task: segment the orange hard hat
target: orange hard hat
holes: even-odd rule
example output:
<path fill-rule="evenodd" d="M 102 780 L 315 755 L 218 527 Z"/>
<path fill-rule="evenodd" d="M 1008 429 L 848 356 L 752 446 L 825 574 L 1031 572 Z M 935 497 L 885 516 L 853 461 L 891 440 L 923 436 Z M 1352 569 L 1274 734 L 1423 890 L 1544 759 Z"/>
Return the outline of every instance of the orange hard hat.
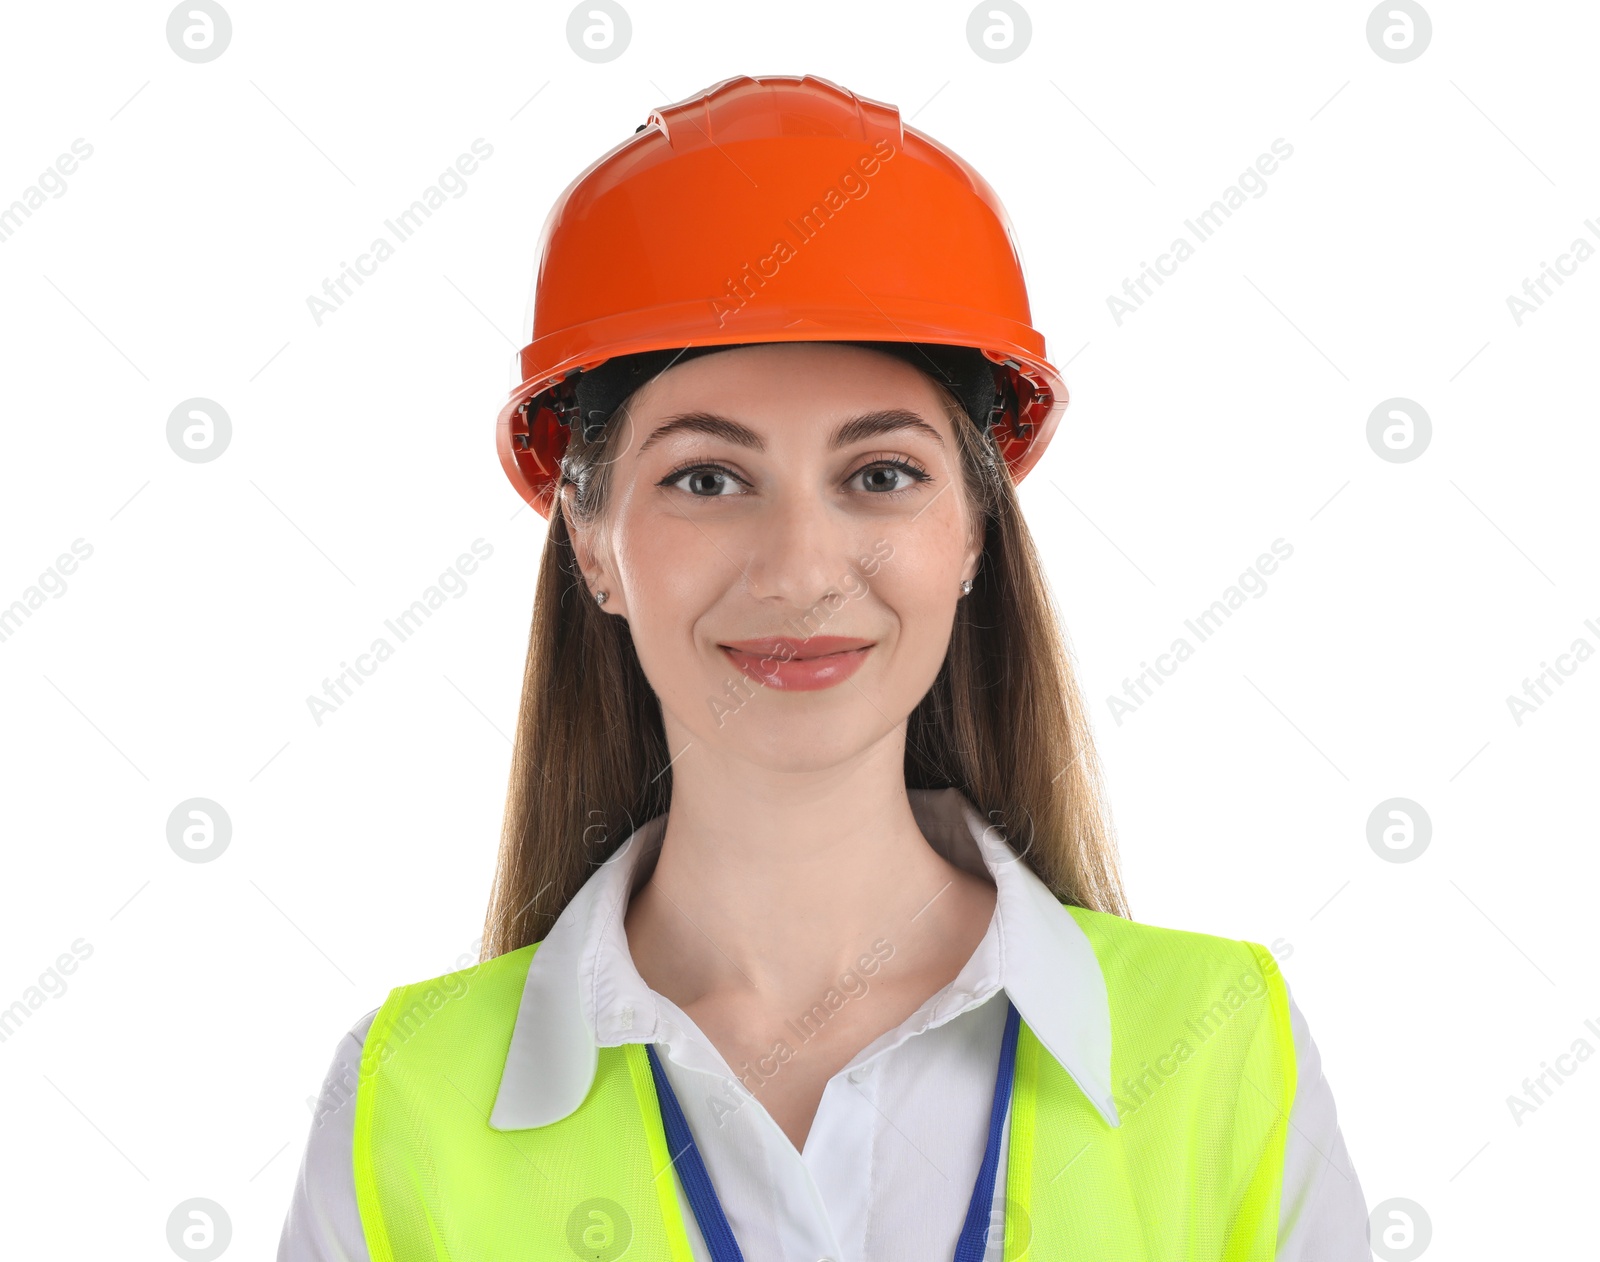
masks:
<path fill-rule="evenodd" d="M 1068 397 L 1032 321 L 1021 262 L 1006 212 L 990 185 L 957 155 L 902 121 L 896 108 L 811 76 L 732 77 L 677 104 L 657 108 L 638 130 L 582 172 L 556 201 L 543 230 L 529 337 L 516 362 L 520 380 L 497 418 L 497 444 L 503 468 L 519 493 L 547 519 L 576 404 L 576 378 L 608 360 L 649 351 L 791 341 L 889 342 L 975 348 L 994 366 L 993 437 L 1015 483 L 1039 460 Z"/>

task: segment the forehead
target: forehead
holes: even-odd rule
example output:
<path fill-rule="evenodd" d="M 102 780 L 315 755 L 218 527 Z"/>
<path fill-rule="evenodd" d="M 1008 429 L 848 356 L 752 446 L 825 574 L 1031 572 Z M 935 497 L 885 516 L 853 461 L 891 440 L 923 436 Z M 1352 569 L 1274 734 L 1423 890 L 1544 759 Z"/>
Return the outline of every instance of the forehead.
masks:
<path fill-rule="evenodd" d="M 786 419 L 834 417 L 851 412 L 898 407 L 917 412 L 944 431 L 948 428 L 941 393 L 928 376 L 901 360 L 867 348 L 824 342 L 799 342 L 748 346 L 702 355 L 670 367 L 637 391 L 629 407 L 636 421 L 648 424 L 655 418 L 690 408 L 747 413 L 750 419 Z"/>

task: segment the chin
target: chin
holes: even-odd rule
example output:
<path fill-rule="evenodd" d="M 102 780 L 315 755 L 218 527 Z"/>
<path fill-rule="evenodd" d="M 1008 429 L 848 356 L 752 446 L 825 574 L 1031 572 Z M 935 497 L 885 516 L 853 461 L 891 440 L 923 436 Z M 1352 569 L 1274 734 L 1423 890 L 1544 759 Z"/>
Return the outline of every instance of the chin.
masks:
<path fill-rule="evenodd" d="M 777 771 L 823 770 L 859 755 L 894 729 L 870 699 L 846 683 L 838 688 L 814 692 L 782 693 L 757 686 L 747 695 L 719 696 L 713 712 L 692 726 L 698 730 L 697 739 L 726 754 Z"/>
<path fill-rule="evenodd" d="M 770 772 L 800 774 L 822 772 L 853 762 L 862 756 L 884 734 L 877 731 L 841 732 L 836 724 L 821 726 L 813 733 L 782 723 L 777 725 L 763 724 L 761 729 L 725 738 L 724 750 L 730 756 Z"/>

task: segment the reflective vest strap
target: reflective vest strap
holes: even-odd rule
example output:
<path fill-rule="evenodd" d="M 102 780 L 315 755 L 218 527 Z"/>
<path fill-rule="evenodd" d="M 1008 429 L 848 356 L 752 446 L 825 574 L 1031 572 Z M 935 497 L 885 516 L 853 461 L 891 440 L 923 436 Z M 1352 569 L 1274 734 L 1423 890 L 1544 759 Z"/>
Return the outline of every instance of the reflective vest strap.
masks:
<path fill-rule="evenodd" d="M 682 1215 L 676 1190 L 676 1174 L 667 1170 L 674 1163 L 666 1139 L 653 1077 L 644 1043 L 629 1043 L 622 1047 L 641 1112 L 651 1165 L 656 1173 L 656 1184 L 672 1262 L 695 1262 Z"/>
<path fill-rule="evenodd" d="M 357 1088 L 352 1159 L 357 1204 L 371 1262 L 396 1262 L 382 1210 L 372 1158 L 372 1133 L 375 1103 L 373 1090 Z M 367 1049 L 388 1047 L 394 1013 L 401 1004 L 407 987 L 399 986 L 392 990 L 370 1026 L 358 1073 L 358 1084 L 368 1078 L 379 1066 L 369 1063 Z"/>
<path fill-rule="evenodd" d="M 1280 1077 L 1276 1084 L 1254 1082 L 1247 1073 L 1244 1090 L 1259 1093 L 1276 1109 L 1276 1119 L 1270 1136 L 1242 1194 L 1238 1215 L 1230 1228 L 1224 1262 L 1235 1262 L 1272 1257 L 1276 1250 L 1283 1164 L 1289 1116 L 1297 1089 L 1298 1073 L 1286 985 L 1274 957 L 1260 944 L 1246 942 L 1266 983 L 1270 1017 L 1270 1036 L 1276 1044 L 1275 1060 Z M 1276 1091 L 1276 1100 L 1267 1092 Z"/>

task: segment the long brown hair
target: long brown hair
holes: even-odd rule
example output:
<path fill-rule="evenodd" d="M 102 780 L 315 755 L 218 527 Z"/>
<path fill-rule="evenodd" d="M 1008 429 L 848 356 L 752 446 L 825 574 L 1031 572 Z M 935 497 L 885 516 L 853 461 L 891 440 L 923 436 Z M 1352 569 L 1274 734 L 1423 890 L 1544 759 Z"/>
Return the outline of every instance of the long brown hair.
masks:
<path fill-rule="evenodd" d="M 957 787 L 1062 902 L 1128 917 L 1101 776 L 1063 630 L 1056 617 L 1039 557 L 991 434 L 975 425 L 954 395 L 935 380 L 957 434 L 970 522 L 984 522 L 984 548 L 972 591 L 959 601 L 947 656 L 931 688 L 907 718 L 904 768 L 907 789 Z M 609 487 L 609 447 L 622 426 L 620 412 L 597 441 L 588 443 L 575 425 L 566 449 L 537 580 L 504 824 L 481 950 L 486 960 L 540 940 L 599 863 L 611 855 L 635 827 L 668 810 L 671 794 L 670 759 L 658 700 L 643 672 L 625 619 L 602 612 L 589 594 L 574 556 L 561 487 L 574 484 L 574 516 L 590 522 L 603 512 Z"/>

